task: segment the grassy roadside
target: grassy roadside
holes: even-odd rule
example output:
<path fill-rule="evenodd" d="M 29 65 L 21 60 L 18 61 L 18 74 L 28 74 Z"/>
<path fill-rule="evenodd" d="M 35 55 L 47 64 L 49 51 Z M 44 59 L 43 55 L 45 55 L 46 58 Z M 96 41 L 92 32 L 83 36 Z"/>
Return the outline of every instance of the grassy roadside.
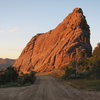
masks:
<path fill-rule="evenodd" d="M 80 79 L 75 79 L 73 80 L 66 80 L 67 84 L 68 84 L 76 88 L 81 89 L 87 90 L 100 91 L 100 80 L 94 80 Z"/>
<path fill-rule="evenodd" d="M 62 81 L 64 81 L 65 85 L 67 83 L 69 85 L 78 89 L 80 89 L 92 91 L 100 91 L 100 79 L 97 80 L 93 79 L 74 79 L 66 80 L 62 79 L 63 74 L 64 76 L 64 71 L 62 70 L 56 70 L 50 74 L 52 75 L 52 76 Z"/>

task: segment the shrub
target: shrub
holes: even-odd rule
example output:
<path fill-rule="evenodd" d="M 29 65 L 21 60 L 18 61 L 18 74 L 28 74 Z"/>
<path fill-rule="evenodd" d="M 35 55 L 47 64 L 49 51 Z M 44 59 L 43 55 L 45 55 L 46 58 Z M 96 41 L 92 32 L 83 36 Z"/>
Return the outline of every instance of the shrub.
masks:
<path fill-rule="evenodd" d="M 65 73 L 62 77 L 64 79 L 74 79 L 76 76 L 76 70 L 72 68 L 68 68 L 67 66 L 67 70 L 66 68 Z"/>
<path fill-rule="evenodd" d="M 7 85 L 12 84 L 12 85 L 16 84 L 16 86 L 19 85 L 17 86 L 21 86 L 28 83 L 33 84 L 35 80 L 35 72 L 31 71 L 33 72 L 30 72 L 30 74 L 24 74 L 20 76 L 18 75 L 17 70 L 13 67 L 9 66 L 11 67 L 8 67 L 5 71 L 1 72 L 0 77 L 0 85 L 4 85 L 9 84 Z"/>
<path fill-rule="evenodd" d="M 93 55 L 99 55 L 100 57 L 100 42 L 99 44 L 98 42 L 97 47 L 96 46 L 93 52 Z"/>
<path fill-rule="evenodd" d="M 0 75 L 0 84 L 5 84 L 11 82 L 15 82 L 17 80 L 18 76 L 18 74 L 16 70 L 14 69 L 16 68 L 14 68 L 10 66 L 11 67 L 9 67 L 1 74 Z"/>
<path fill-rule="evenodd" d="M 29 83 L 33 84 L 35 80 L 35 72 L 31 71 L 33 72 L 30 72 L 30 74 L 23 74 L 23 76 L 19 76 L 18 81 L 17 82 L 22 85 Z"/>

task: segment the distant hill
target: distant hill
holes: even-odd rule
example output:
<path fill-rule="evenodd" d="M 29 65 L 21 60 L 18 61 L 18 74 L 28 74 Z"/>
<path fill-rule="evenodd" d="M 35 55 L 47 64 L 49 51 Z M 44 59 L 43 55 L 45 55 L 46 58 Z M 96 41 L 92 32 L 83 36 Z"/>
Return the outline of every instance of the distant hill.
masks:
<path fill-rule="evenodd" d="M 0 58 L 0 70 L 4 69 L 8 67 L 14 63 L 15 61 L 15 59 L 11 59 L 5 58 L 6 59 Z"/>

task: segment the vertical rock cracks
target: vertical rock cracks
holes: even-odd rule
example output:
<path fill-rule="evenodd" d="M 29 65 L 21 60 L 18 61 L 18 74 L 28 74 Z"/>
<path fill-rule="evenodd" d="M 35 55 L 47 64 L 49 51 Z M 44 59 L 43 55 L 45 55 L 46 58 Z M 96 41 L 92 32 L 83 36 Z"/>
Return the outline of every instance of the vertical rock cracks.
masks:
<path fill-rule="evenodd" d="M 45 33 L 39 34 L 33 37 L 30 41 L 26 46 L 19 57 L 14 64 L 15 69 L 16 68 L 21 68 L 19 69 L 23 72 L 26 72 L 31 70 L 40 71 L 50 71 L 56 69 L 54 68 L 59 68 L 65 64 L 67 64 L 74 59 L 79 59 L 77 56 L 78 53 L 84 53 L 86 57 L 91 56 L 92 52 L 92 48 L 90 42 L 90 32 L 89 25 L 88 25 L 85 17 L 81 8 L 75 8 L 72 13 L 69 14 L 56 28 Z"/>

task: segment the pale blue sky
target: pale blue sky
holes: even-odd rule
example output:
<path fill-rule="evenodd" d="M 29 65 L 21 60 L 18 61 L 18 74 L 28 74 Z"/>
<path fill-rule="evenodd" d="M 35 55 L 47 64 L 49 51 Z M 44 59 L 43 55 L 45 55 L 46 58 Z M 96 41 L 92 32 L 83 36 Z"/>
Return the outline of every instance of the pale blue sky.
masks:
<path fill-rule="evenodd" d="M 46 32 L 54 28 L 75 8 L 78 7 L 82 8 L 85 16 L 86 16 L 87 21 L 90 26 L 91 34 L 91 43 L 93 47 L 94 48 L 99 41 L 100 35 L 100 0 L 0 0 L 0 58 L 17 58 L 20 54 L 22 50 L 30 39 L 36 34 L 39 33 Z"/>

